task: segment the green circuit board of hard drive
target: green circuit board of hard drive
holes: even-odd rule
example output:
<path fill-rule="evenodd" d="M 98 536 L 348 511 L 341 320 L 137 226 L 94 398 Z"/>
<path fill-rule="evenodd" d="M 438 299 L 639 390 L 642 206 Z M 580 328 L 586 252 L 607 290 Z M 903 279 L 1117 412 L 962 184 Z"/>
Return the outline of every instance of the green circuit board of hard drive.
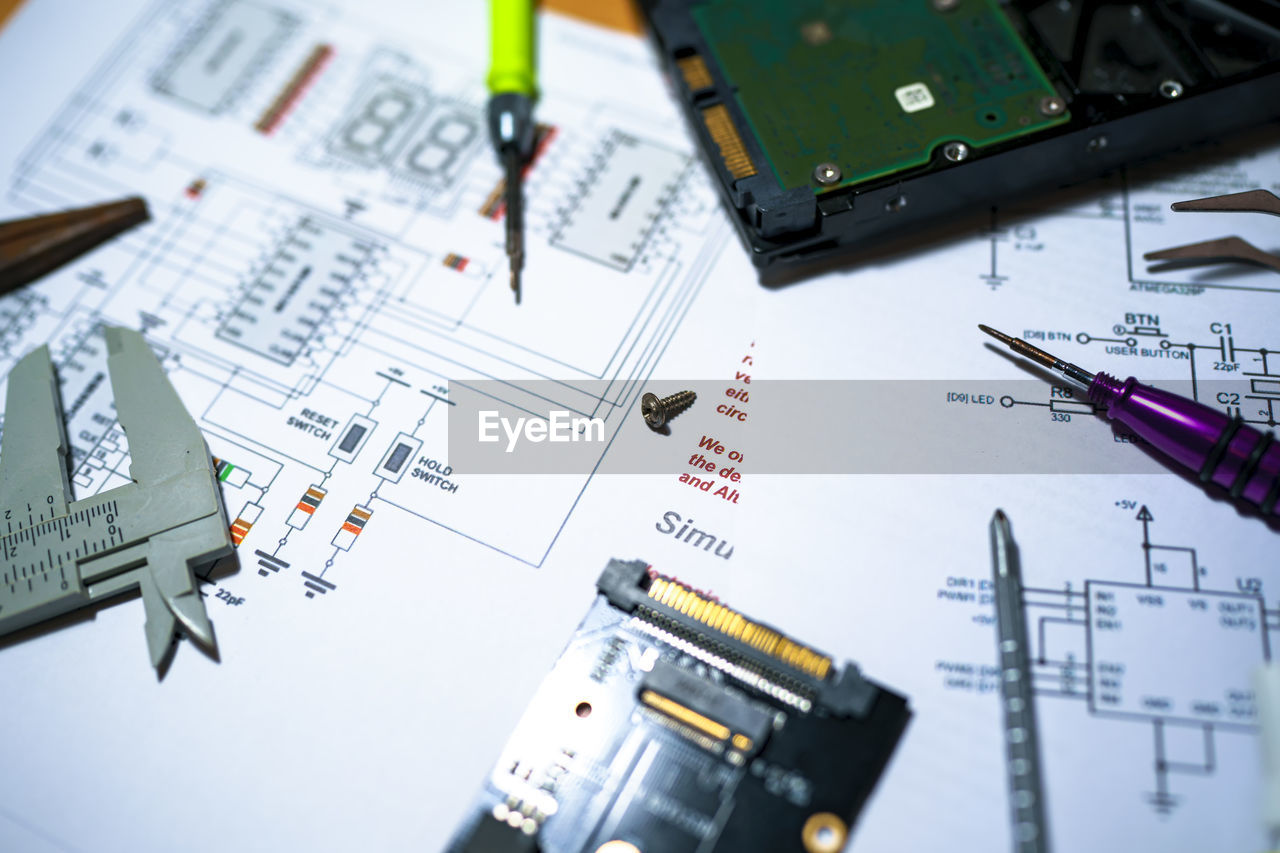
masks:
<path fill-rule="evenodd" d="M 995 0 L 708 0 L 690 10 L 722 74 L 736 91 L 738 102 L 782 189 L 807 186 L 824 191 L 927 164 L 938 147 L 955 141 L 972 150 L 1035 133 L 1069 120 L 1067 108 Z M 821 186 L 814 181 L 814 167 L 828 162 L 839 168 L 839 179 Z M 951 152 L 963 158 L 967 150 L 952 146 Z"/>

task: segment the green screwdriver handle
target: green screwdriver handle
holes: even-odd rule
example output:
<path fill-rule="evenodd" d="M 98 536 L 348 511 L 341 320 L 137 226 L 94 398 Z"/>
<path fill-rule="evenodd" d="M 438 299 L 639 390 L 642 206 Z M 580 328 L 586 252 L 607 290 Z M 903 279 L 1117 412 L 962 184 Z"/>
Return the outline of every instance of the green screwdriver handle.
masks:
<path fill-rule="evenodd" d="M 534 16 L 532 0 L 491 0 L 491 65 L 487 80 L 488 89 L 493 94 L 516 93 L 535 99 L 537 90 L 534 50 Z"/>

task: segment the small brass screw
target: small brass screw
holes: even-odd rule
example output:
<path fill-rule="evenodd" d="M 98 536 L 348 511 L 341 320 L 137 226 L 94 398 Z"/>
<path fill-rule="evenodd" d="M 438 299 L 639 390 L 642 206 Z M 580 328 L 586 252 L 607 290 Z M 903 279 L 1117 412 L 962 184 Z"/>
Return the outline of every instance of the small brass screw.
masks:
<path fill-rule="evenodd" d="M 642 396 L 641 405 L 641 412 L 648 426 L 655 429 L 661 428 L 666 422 L 693 404 L 696 399 L 696 394 L 692 391 L 682 391 L 664 398 L 658 398 L 655 394 L 646 393 Z"/>

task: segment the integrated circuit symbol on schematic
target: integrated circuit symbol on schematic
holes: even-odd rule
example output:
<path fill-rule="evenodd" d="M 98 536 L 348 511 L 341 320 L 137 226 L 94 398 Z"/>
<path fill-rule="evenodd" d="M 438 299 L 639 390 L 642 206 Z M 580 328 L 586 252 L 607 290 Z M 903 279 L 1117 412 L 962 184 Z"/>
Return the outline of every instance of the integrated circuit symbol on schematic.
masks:
<path fill-rule="evenodd" d="M 1089 668 L 1091 710 L 1101 714 L 1119 714 L 1174 721 L 1251 726 L 1257 724 L 1251 681 L 1253 671 L 1269 657 L 1262 599 L 1255 595 L 1094 581 L 1085 582 L 1090 617 L 1086 626 L 1093 664 Z"/>
<path fill-rule="evenodd" d="M 300 19 L 286 11 L 241 0 L 212 4 L 209 13 L 191 29 L 152 81 L 154 90 L 188 106 L 217 116 L 231 107 L 300 25 Z"/>
<path fill-rule="evenodd" d="M 625 272 L 633 266 L 653 231 L 661 215 L 666 211 L 691 160 L 686 155 L 657 144 L 615 130 L 607 139 L 582 182 L 580 193 L 568 203 L 562 220 L 555 227 L 550 244 Z"/>
<path fill-rule="evenodd" d="M 1275 628 L 1275 611 L 1267 610 L 1259 585 L 1235 584 L 1236 590 L 1203 588 L 1213 577 L 1200 562 L 1196 548 L 1152 541 L 1153 514 L 1144 504 L 1133 519 L 1141 524 L 1145 583 L 1086 579 L 1083 592 L 1068 582 L 1060 589 L 1023 586 L 1034 694 L 1039 701 L 1065 699 L 1084 703 L 1093 719 L 1151 725 L 1153 786 L 1141 796 L 1157 813 L 1170 814 L 1184 798 L 1174 776 L 1206 779 L 1224 772 L 1231 762 L 1215 742 L 1223 735 L 1253 737 L 1259 724 L 1252 674 L 1271 659 L 1269 631 Z"/>
<path fill-rule="evenodd" d="M 217 331 L 217 336 L 287 367 L 293 364 L 354 285 L 376 247 L 371 242 L 345 229 L 305 216 L 285 238 L 266 267 L 249 282 L 237 303 Z"/>

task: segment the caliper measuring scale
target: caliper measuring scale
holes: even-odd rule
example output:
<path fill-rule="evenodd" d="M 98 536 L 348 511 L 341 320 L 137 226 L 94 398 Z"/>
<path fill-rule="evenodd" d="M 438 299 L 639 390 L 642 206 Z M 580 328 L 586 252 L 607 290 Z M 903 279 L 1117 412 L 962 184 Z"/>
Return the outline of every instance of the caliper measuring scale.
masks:
<path fill-rule="evenodd" d="M 1187 398 L 1139 382 L 1134 376 L 1123 380 L 1102 372 L 1092 373 L 1027 343 L 979 323 L 980 329 L 1005 344 L 1009 349 L 1065 377 L 1072 384 L 1084 390 L 1090 402 L 1101 409 L 1109 419 L 1120 422 L 1168 458 L 1197 473 L 1201 484 L 1213 483 L 1226 489 L 1233 499 L 1241 499 L 1257 507 L 1264 516 L 1280 516 L 1280 448 L 1272 432 L 1258 430 L 1244 424 L 1242 420 Z"/>

